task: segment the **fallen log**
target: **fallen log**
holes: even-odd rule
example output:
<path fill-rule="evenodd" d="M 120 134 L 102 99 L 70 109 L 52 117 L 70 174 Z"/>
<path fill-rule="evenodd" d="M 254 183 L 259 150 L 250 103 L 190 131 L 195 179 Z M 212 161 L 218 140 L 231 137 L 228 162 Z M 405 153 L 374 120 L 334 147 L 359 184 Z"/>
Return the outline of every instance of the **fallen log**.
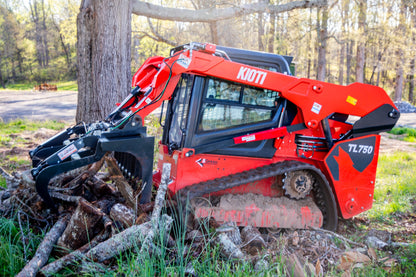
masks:
<path fill-rule="evenodd" d="M 312 227 L 309 228 L 317 232 L 321 232 L 332 235 L 333 236 L 351 245 L 355 245 L 356 246 L 365 248 L 367 247 L 365 244 L 357 243 L 351 240 L 346 238 L 343 236 L 329 230 L 316 228 Z M 346 249 L 351 248 L 347 245 L 345 245 L 345 247 Z"/>
<path fill-rule="evenodd" d="M 113 205 L 110 211 L 110 217 L 116 222 L 120 222 L 124 229 L 125 228 L 131 227 L 135 222 L 136 217 L 135 216 L 134 210 L 122 204 L 118 203 L 114 205 Z"/>
<path fill-rule="evenodd" d="M 43 240 L 39 246 L 34 256 L 30 262 L 23 268 L 17 276 L 18 277 L 36 276 L 37 273 L 42 266 L 45 265 L 54 246 L 57 241 L 64 231 L 69 219 L 69 215 L 65 215 L 58 220 L 55 224 L 45 236 Z"/>
<path fill-rule="evenodd" d="M 69 250 L 73 250 L 77 249 L 92 239 L 96 233 L 96 226 L 102 221 L 103 213 L 98 209 L 85 200 L 80 200 L 78 205 L 75 211 L 72 215 L 68 225 L 62 235 L 58 240 L 57 245 L 62 249 L 60 250 L 66 252 Z"/>
<path fill-rule="evenodd" d="M 245 256 L 238 246 L 236 246 L 228 236 L 224 233 L 220 233 L 217 237 L 217 243 L 220 245 L 221 251 L 222 256 L 227 259 L 244 260 Z"/>
<path fill-rule="evenodd" d="M 49 193 L 51 197 L 66 202 L 78 204 L 83 198 L 80 196 L 76 196 L 68 195 L 53 191 L 49 192 Z"/>
<path fill-rule="evenodd" d="M 228 222 L 216 229 L 217 234 L 218 233 L 222 233 L 226 234 L 235 245 L 240 245 L 242 244 L 242 240 L 240 232 L 238 227 L 235 222 Z"/>
<path fill-rule="evenodd" d="M 122 253 L 131 248 L 136 247 L 141 244 L 144 240 L 147 234 L 152 228 L 152 224 L 150 221 L 140 225 L 135 225 L 113 236 L 109 239 L 99 244 L 93 248 L 85 254 L 85 258 L 89 258 L 94 261 L 98 262 L 102 262 Z M 162 221 L 168 222 L 173 220 L 167 215 L 162 215 Z"/>
<path fill-rule="evenodd" d="M 241 232 L 241 235 L 244 241 L 244 245 L 248 245 L 253 246 L 259 248 L 266 247 L 266 244 L 258 229 L 252 226 L 245 226 Z"/>
<path fill-rule="evenodd" d="M 154 238 L 155 234 L 158 232 L 158 228 L 160 219 L 160 214 L 165 201 L 166 192 L 169 181 L 171 169 L 171 163 L 164 163 L 163 165 L 161 182 L 157 191 L 157 195 L 156 195 L 154 207 L 151 218 L 152 228 L 146 237 L 142 245 L 140 252 L 143 253 L 149 251 L 149 247 Z"/>
<path fill-rule="evenodd" d="M 85 253 L 100 243 L 106 240 L 109 236 L 111 232 L 111 227 L 110 230 L 106 229 L 96 236 L 88 243 L 74 251 L 47 265 L 43 267 L 40 271 L 44 276 L 52 276 L 64 268 L 78 262 L 83 258 L 85 258 Z"/>

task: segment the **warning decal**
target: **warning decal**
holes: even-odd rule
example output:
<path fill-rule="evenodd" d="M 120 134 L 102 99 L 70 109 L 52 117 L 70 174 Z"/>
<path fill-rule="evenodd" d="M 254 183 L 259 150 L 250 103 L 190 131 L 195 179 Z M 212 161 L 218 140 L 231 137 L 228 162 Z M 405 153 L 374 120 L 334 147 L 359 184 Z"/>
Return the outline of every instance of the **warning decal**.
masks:
<path fill-rule="evenodd" d="M 318 103 L 314 102 L 313 106 L 311 110 L 313 112 L 317 114 L 319 114 L 322 107 L 322 105 Z"/>
<path fill-rule="evenodd" d="M 72 144 L 71 144 L 58 153 L 57 154 L 61 161 L 65 160 L 68 157 L 73 154 L 77 152 L 77 148 Z"/>
<path fill-rule="evenodd" d="M 346 100 L 346 102 L 355 106 L 356 105 L 358 100 L 355 98 L 351 96 L 348 96 Z"/>

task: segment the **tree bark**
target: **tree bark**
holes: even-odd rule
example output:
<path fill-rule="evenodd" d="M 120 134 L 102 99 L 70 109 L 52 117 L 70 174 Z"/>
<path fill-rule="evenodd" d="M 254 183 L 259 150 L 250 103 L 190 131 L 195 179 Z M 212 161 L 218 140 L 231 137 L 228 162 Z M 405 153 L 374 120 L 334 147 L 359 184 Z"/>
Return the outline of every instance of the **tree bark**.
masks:
<path fill-rule="evenodd" d="M 352 40 L 348 43 L 347 44 L 347 50 L 346 67 L 347 65 L 346 74 L 346 84 L 350 84 L 351 73 L 352 63 L 352 57 L 353 53 L 354 41 Z"/>
<path fill-rule="evenodd" d="M 57 222 L 45 236 L 44 239 L 39 246 L 34 256 L 31 261 L 27 264 L 17 276 L 18 277 L 36 276 L 37 273 L 42 266 L 45 265 L 53 248 L 54 245 L 65 229 L 68 222 L 69 216 L 64 216 L 57 221 Z"/>
<path fill-rule="evenodd" d="M 317 75 L 317 79 L 321 81 L 325 81 L 326 75 L 326 52 L 327 48 L 328 26 L 328 4 L 327 0 L 325 0 L 326 4 L 322 9 L 317 11 L 318 15 L 317 22 L 318 26 L 317 30 L 318 34 L 318 62 Z M 321 19 L 319 18 L 321 15 Z"/>
<path fill-rule="evenodd" d="M 340 55 L 339 68 L 339 72 L 338 81 L 340 85 L 343 85 L 344 81 L 344 69 L 345 51 L 345 43 L 341 44 Z"/>
<path fill-rule="evenodd" d="M 35 30 L 34 34 L 35 38 L 36 50 L 37 60 L 40 67 L 44 67 L 48 66 L 49 60 L 49 52 L 47 39 L 46 18 L 44 0 L 41 0 L 41 4 L 36 0 L 33 3 L 29 2 L 30 9 L 32 21 L 34 24 Z M 42 11 L 42 16 L 41 14 Z"/>
<path fill-rule="evenodd" d="M 115 103 L 119 102 L 131 89 L 131 73 L 130 69 L 131 49 L 131 2 L 128 0 L 116 0 L 112 1 L 108 0 L 83 0 L 81 4 L 80 11 L 77 20 L 78 43 L 77 50 L 77 56 L 79 69 L 78 78 L 78 105 L 77 109 L 76 120 L 89 122 L 104 119 L 109 112 L 114 108 Z"/>
<path fill-rule="evenodd" d="M 414 91 L 415 81 L 414 77 L 415 73 L 415 58 L 413 58 L 410 63 L 410 74 L 408 75 L 409 89 L 408 97 L 408 101 L 413 104 L 414 102 Z"/>
<path fill-rule="evenodd" d="M 0 84 L 5 90 L 6 86 L 5 88 L 5 83 L 3 77 L 1 67 L 0 69 Z M 0 57 L 0 64 L 1 62 L 1 55 Z"/>
<path fill-rule="evenodd" d="M 197 10 L 173 8 L 165 7 L 160 5 L 156 5 L 142 1 L 135 0 L 131 0 L 132 4 L 132 12 L 137 15 L 164 20 L 187 22 L 216 22 L 214 21 L 229 19 L 240 16 L 255 13 L 262 13 L 267 10 L 267 11 L 276 13 L 287 12 L 295 9 L 313 7 L 320 7 L 328 0 L 314 0 L 294 1 L 284 4 L 276 5 L 268 4 L 263 2 L 234 6 L 220 9 L 210 8 Z"/>
<path fill-rule="evenodd" d="M 359 9 L 358 24 L 360 37 L 357 46 L 357 53 L 356 76 L 356 82 L 360 82 L 363 83 L 364 81 L 364 77 L 365 71 L 364 73 L 365 55 L 365 45 L 366 35 L 365 28 L 366 20 L 367 4 L 367 0 L 360 0 L 359 3 Z"/>
<path fill-rule="evenodd" d="M 45 266 L 41 269 L 41 273 L 46 276 L 54 276 L 58 272 L 64 268 L 69 266 L 75 263 L 80 260 L 78 257 L 85 257 L 83 254 L 91 249 L 100 243 L 106 240 L 109 236 L 109 232 L 107 230 L 103 230 L 103 232 L 94 237 L 92 240 L 78 249 L 49 264 Z"/>
<path fill-rule="evenodd" d="M 263 41 L 264 32 L 263 19 L 263 13 L 258 13 L 258 50 L 260 51 L 264 51 L 265 49 Z"/>
<path fill-rule="evenodd" d="M 402 97 L 404 84 L 404 65 L 405 61 L 403 48 L 399 47 L 396 52 L 397 56 L 396 77 L 395 89 L 394 96 L 394 100 L 396 101 L 400 101 Z M 400 35 L 404 36 L 405 34 L 405 18 L 406 6 L 406 2 L 407 1 L 403 0 L 401 1 L 400 10 L 400 22 L 397 28 L 397 33 L 400 37 Z"/>
<path fill-rule="evenodd" d="M 152 222 L 147 222 L 140 225 L 135 225 L 113 236 L 107 240 L 99 244 L 86 253 L 81 256 L 75 257 L 79 260 L 89 258 L 97 262 L 102 262 L 122 253 L 131 248 L 136 247 L 142 243 L 146 237 L 146 234 L 150 232 L 152 228 Z M 162 217 L 162 222 L 167 222 L 170 224 L 172 223 L 172 219 L 168 216 L 164 214 Z M 171 226 L 163 226 L 166 228 Z"/>
<path fill-rule="evenodd" d="M 141 253 L 148 252 L 155 235 L 158 231 L 160 222 L 160 214 L 165 202 L 165 198 L 168 184 L 170 179 L 171 167 L 171 163 L 164 163 L 163 165 L 161 181 L 160 185 L 157 191 L 157 194 L 155 198 L 155 203 L 152 214 L 151 218 L 152 228 L 148 233 L 142 244 L 141 250 L 140 251 Z"/>
<path fill-rule="evenodd" d="M 270 53 L 274 53 L 274 47 L 275 33 L 276 15 L 275 13 L 270 13 L 270 28 L 269 32 L 268 47 L 268 52 Z"/>

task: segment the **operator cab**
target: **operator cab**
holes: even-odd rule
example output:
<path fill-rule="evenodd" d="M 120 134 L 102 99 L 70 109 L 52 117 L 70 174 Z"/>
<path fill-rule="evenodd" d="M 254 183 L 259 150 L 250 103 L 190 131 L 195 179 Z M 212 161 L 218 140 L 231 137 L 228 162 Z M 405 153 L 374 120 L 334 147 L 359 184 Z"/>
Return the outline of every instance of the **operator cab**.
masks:
<path fill-rule="evenodd" d="M 161 116 L 165 116 L 164 128 L 162 143 L 169 146 L 169 152 L 183 148 L 190 148 L 195 149 L 195 153 L 207 153 L 254 157 L 270 158 L 275 154 L 274 139 L 246 143 L 239 145 L 234 145 L 232 138 L 250 133 L 287 125 L 291 123 L 297 112 L 296 106 L 280 96 L 278 92 L 207 76 L 183 74 L 177 85 L 172 98 L 167 105 L 163 105 Z M 232 61 L 262 68 L 268 70 L 290 75 L 290 65 L 292 57 L 260 52 L 217 46 L 217 51 Z M 171 50 L 171 54 L 184 49 L 185 45 Z"/>

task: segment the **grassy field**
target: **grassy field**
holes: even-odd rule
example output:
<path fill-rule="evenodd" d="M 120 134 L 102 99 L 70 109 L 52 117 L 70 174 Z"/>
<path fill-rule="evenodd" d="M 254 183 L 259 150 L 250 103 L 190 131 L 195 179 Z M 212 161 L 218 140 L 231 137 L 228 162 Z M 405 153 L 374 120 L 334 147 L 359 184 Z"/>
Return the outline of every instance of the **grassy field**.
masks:
<path fill-rule="evenodd" d="M 77 91 L 78 89 L 78 85 L 76 80 L 74 81 L 53 82 L 47 83 L 50 85 L 56 85 L 58 89 L 58 91 Z M 9 90 L 11 91 L 16 90 L 31 90 L 36 86 L 40 84 L 36 83 L 32 82 L 32 83 L 11 84 L 7 85 L 6 89 L 0 88 L 0 91 Z"/>
<path fill-rule="evenodd" d="M 65 127 L 65 122 L 49 121 L 31 121 L 18 119 L 8 123 L 0 122 L 0 151 L 0 166 L 9 171 L 17 170 L 22 167 L 28 166 L 30 163 L 28 155 L 28 150 L 34 146 L 36 142 L 36 138 L 33 137 L 33 133 L 41 128 L 53 130 L 57 132 Z M 4 178 L 0 177 L 0 186 L 4 186 L 5 184 Z"/>
<path fill-rule="evenodd" d="M 376 251 L 380 259 L 393 255 L 397 261 L 396 265 L 389 269 L 379 262 L 373 262 L 366 266 L 354 269 L 352 276 L 416 276 L 416 234 L 407 232 L 405 222 L 416 219 L 416 153 L 395 152 L 380 155 L 374 198 L 373 208 L 357 217 L 343 222 L 345 229 L 341 234 L 357 242 L 364 242 L 364 235 L 374 228 L 391 232 L 397 240 L 410 243 L 410 246 L 386 251 Z M 118 256 L 113 263 L 112 270 L 96 268 L 84 275 L 92 276 L 186 276 L 191 265 L 197 276 L 281 276 L 285 274 L 281 255 L 265 257 L 269 264 L 267 268 L 259 271 L 254 269 L 252 263 L 235 262 L 222 258 L 216 244 L 209 239 L 215 234 L 209 233 L 200 253 L 192 253 L 186 249 L 183 225 L 174 225 L 173 235 L 176 242 L 175 252 L 165 246 L 163 235 L 157 239 L 156 244 L 161 251 L 156 255 L 139 254 L 134 250 Z M 14 215 L 4 218 L 0 218 L 0 276 L 14 276 L 33 255 L 42 237 L 42 232 L 31 230 L 31 226 L 26 222 L 21 222 L 18 210 Z M 33 143 L 27 134 L 42 128 L 57 130 L 64 128 L 64 123 L 52 121 L 44 122 L 34 122 L 17 120 L 6 124 L 0 122 L 0 150 L 5 150 L 15 148 L 26 148 Z M 17 169 L 22 161 L 22 157 L 11 154 L 4 155 L 0 153 L 3 157 L 0 166 L 10 171 Z M 60 276 L 69 276 L 77 274 L 71 268 L 67 268 Z M 161 133 L 153 122 L 146 122 L 152 132 Z M 335 269 L 327 275 L 336 276 L 345 276 Z M 5 187 L 5 179 L 0 176 L 0 186 Z M 404 134 L 408 134 L 412 131 L 406 130 Z M 24 163 L 28 163 L 28 159 L 24 159 Z"/>

